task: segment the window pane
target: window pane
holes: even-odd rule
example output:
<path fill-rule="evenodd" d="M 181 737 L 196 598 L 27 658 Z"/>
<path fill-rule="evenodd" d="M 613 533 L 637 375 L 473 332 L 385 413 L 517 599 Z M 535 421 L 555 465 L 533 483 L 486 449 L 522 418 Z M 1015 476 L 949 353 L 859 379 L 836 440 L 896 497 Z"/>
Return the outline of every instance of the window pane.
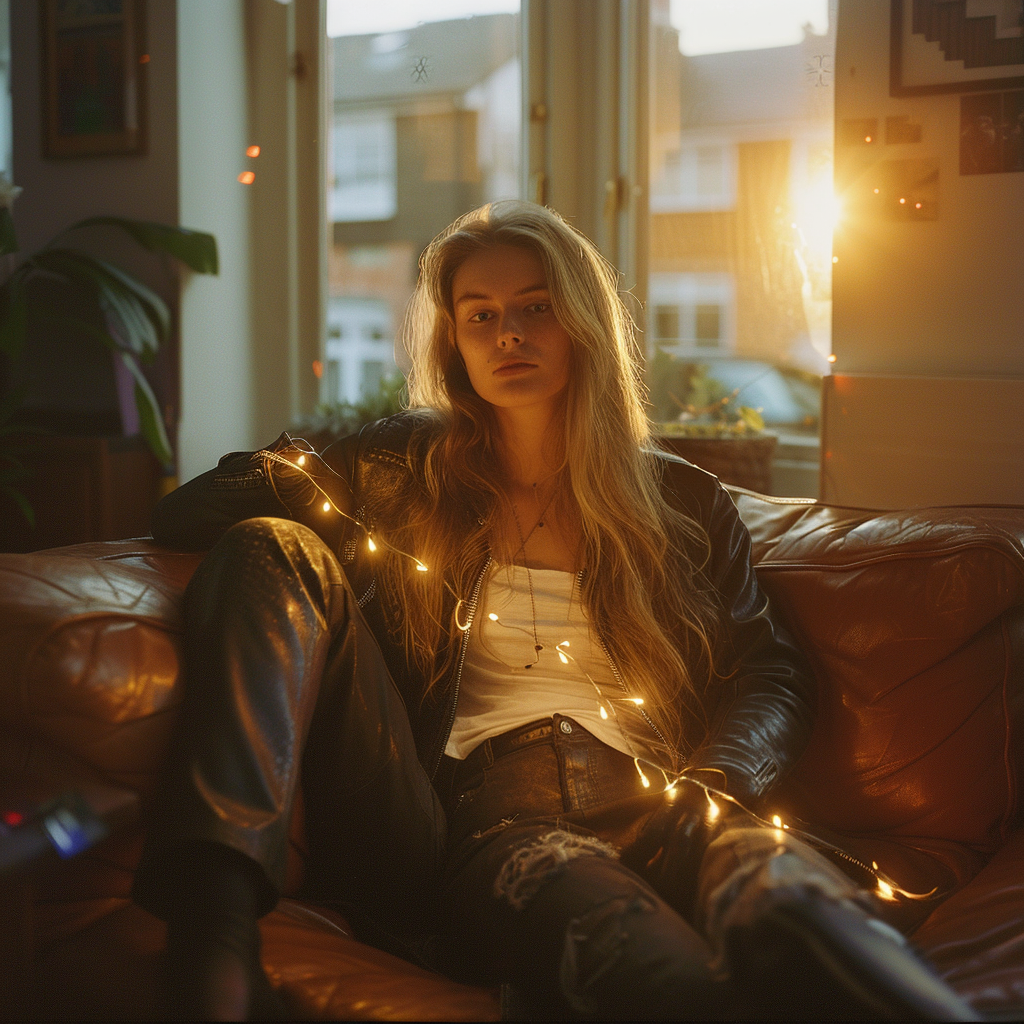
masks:
<path fill-rule="evenodd" d="M 673 431 L 707 432 L 724 411 L 728 426 L 735 425 L 740 405 L 761 409 L 768 430 L 779 436 L 772 489 L 777 493 L 818 495 L 818 395 L 831 351 L 831 237 L 836 209 L 832 191 L 833 86 L 835 0 L 799 0 L 652 0 L 651 209 L 648 298 L 649 368 L 652 395 L 674 395 L 652 413 L 674 423 Z M 710 395 L 706 409 L 696 398 Z M 721 396 L 733 395 L 723 408 Z"/>
<path fill-rule="evenodd" d="M 325 374 L 322 380 L 324 401 L 355 403 L 379 390 L 381 381 L 396 371 L 394 336 L 415 283 L 419 254 L 432 238 L 459 215 L 488 201 L 519 196 L 520 115 L 519 8 L 517 0 L 436 0 L 428 5 L 389 0 L 363 6 L 344 0 L 328 0 L 333 100 L 327 205 L 331 226 Z"/>

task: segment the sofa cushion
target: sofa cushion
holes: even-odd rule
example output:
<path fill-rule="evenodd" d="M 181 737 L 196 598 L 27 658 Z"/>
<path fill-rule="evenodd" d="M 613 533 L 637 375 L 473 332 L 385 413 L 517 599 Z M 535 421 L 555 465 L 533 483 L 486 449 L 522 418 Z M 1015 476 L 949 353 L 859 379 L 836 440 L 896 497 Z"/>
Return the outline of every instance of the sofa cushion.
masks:
<path fill-rule="evenodd" d="M 819 682 L 819 711 L 810 746 L 778 796 L 787 813 L 842 831 L 845 843 L 910 890 L 949 889 L 968 881 L 1020 819 L 1021 756 L 1024 721 L 1024 509 L 994 507 L 934 509 L 890 513 L 838 508 L 735 492 L 736 503 L 751 532 L 759 577 L 808 655 Z"/>
<path fill-rule="evenodd" d="M 496 991 L 458 983 L 358 941 L 340 916 L 294 900 L 282 900 L 276 909 L 261 920 L 264 968 L 296 1020 L 402 1020 L 481 1021 L 501 1019 Z M 36 911 L 48 926 L 38 954 L 35 1017 L 44 1020 L 157 1020 L 159 955 L 164 943 L 164 924 L 124 898 L 102 899 L 84 899 Z"/>

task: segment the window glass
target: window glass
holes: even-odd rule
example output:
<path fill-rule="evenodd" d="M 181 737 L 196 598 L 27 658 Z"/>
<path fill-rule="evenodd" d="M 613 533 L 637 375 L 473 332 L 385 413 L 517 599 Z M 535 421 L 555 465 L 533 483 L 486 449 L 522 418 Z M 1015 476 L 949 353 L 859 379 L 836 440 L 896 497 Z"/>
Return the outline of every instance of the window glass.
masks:
<path fill-rule="evenodd" d="M 778 436 L 772 484 L 775 493 L 818 495 L 818 407 L 821 376 L 830 368 L 832 232 L 837 211 L 832 190 L 833 89 L 835 0 L 799 0 L 652 0 L 650 161 L 651 207 L 648 297 L 648 372 L 655 418 L 671 424 L 667 432 L 703 434 L 737 427 L 741 405 L 761 411 L 766 430 Z"/>
<path fill-rule="evenodd" d="M 519 196 L 520 122 L 519 0 L 433 0 L 428 6 L 415 0 L 380 0 L 373 4 L 354 4 L 349 0 L 328 0 L 328 26 L 333 102 L 330 131 L 327 209 L 330 223 L 329 286 L 322 392 L 325 403 L 354 404 L 385 393 L 402 360 L 394 352 L 395 335 L 415 283 L 419 255 L 428 242 L 457 216 L 485 202 Z"/>

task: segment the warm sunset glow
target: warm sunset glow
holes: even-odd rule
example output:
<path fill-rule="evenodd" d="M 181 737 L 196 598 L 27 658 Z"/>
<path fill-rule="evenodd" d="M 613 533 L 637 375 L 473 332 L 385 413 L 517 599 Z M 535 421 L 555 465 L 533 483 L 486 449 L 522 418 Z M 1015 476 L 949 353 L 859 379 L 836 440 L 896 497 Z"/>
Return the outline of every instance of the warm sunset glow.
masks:
<path fill-rule="evenodd" d="M 833 189 L 831 164 L 810 178 L 806 186 L 794 197 L 795 227 L 803 236 L 809 249 L 823 259 L 828 259 L 832 245 L 832 236 L 841 218 L 842 212 L 840 200 L 836 196 Z"/>
<path fill-rule="evenodd" d="M 255 172 L 247 171 L 238 175 L 238 181 L 243 184 L 248 185 L 253 183 L 255 179 Z"/>

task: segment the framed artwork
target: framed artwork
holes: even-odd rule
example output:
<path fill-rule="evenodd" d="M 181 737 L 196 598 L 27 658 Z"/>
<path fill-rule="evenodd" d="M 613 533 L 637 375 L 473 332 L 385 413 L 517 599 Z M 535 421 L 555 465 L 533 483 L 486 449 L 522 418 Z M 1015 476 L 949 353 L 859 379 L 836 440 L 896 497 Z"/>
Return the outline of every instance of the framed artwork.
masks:
<path fill-rule="evenodd" d="M 146 106 L 145 71 L 149 58 L 144 45 L 144 0 L 40 0 L 42 64 L 43 156 L 50 157 L 71 157 L 144 153 L 146 144 L 145 117 Z"/>
<path fill-rule="evenodd" d="M 890 63 L 890 96 L 1024 89 L 1024 0 L 891 0 Z"/>

